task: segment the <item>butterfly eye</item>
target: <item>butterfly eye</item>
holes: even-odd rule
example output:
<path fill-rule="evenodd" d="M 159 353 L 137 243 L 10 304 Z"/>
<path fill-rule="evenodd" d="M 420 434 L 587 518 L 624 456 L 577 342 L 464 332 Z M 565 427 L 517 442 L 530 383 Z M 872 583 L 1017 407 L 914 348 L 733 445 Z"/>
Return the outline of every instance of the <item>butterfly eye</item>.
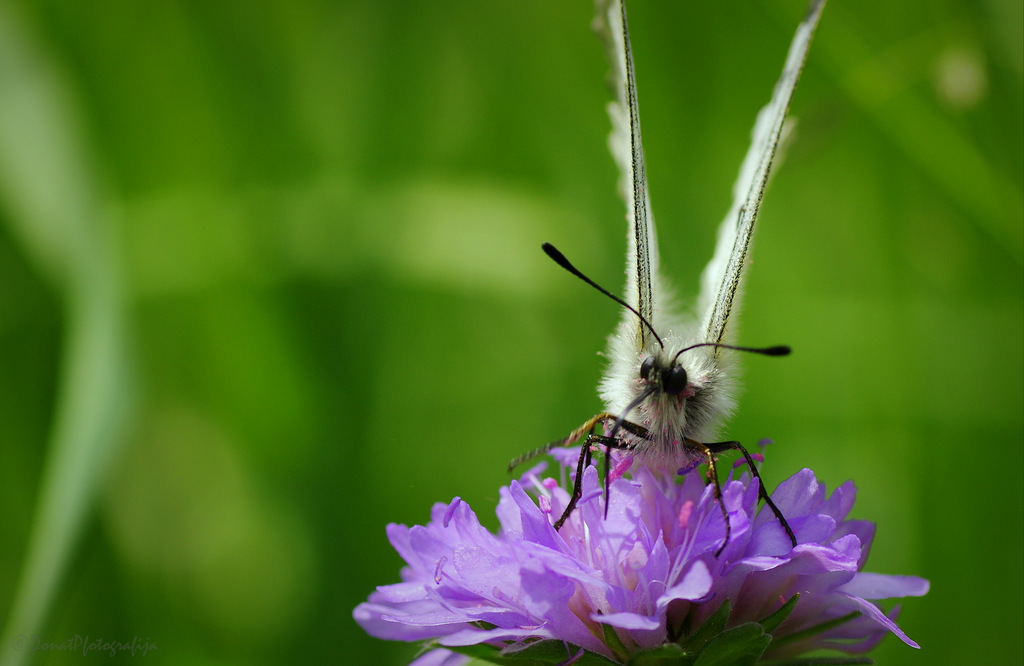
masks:
<path fill-rule="evenodd" d="M 650 381 L 655 365 L 655 358 L 652 356 L 645 359 L 641 365 L 640 374 L 641 378 L 645 380 Z"/>
<path fill-rule="evenodd" d="M 678 395 L 686 389 L 688 382 L 688 377 L 685 369 L 681 366 L 675 366 L 670 369 L 662 373 L 662 378 L 663 390 L 670 395 Z"/>

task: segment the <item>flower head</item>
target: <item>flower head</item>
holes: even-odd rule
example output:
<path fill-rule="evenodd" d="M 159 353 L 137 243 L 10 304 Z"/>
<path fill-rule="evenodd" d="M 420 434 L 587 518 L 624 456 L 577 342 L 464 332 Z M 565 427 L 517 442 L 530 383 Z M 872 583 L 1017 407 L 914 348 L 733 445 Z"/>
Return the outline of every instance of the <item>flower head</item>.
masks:
<path fill-rule="evenodd" d="M 927 580 L 862 572 L 875 527 L 869 522 L 846 519 L 854 503 L 855 487 L 848 481 L 828 495 L 810 470 L 804 469 L 780 485 L 772 497 L 798 538 L 795 548 L 771 511 L 757 512 L 757 482 L 744 475 L 723 485 L 722 500 L 730 518 L 731 536 L 718 556 L 726 528 L 711 486 L 705 486 L 698 472 L 686 474 L 681 483 L 641 470 L 612 482 L 607 517 L 599 475 L 593 465 L 584 471 L 583 498 L 559 532 L 551 527 L 570 497 L 553 478 L 541 478 L 542 465 L 502 489 L 497 514 L 502 528 L 496 535 L 483 528 L 468 505 L 459 499 L 433 506 L 431 521 L 425 526 L 388 525 L 388 538 L 406 562 L 401 583 L 380 587 L 355 609 L 354 617 L 369 634 L 385 639 L 434 642 L 417 663 L 454 665 L 465 661 L 461 654 L 516 656 L 555 646 L 567 660 L 589 652 L 620 663 L 645 650 L 695 654 L 722 644 L 722 636 L 730 633 L 728 644 L 747 640 L 758 655 L 779 659 L 822 648 L 862 654 L 891 632 L 913 647 L 919 647 L 894 623 L 898 608 L 884 614 L 871 600 L 926 594 Z"/>

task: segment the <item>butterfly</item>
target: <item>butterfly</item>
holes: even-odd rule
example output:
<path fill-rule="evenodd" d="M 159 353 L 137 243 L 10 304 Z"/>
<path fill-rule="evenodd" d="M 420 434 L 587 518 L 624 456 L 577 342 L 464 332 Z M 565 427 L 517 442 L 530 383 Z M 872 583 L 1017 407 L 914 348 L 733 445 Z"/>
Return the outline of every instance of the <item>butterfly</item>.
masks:
<path fill-rule="evenodd" d="M 624 307 L 624 317 L 608 344 L 609 366 L 598 388 L 606 408 L 564 438 L 514 460 L 510 467 L 554 448 L 582 442 L 572 498 L 554 527 L 560 529 L 582 496 L 582 478 L 595 446 L 605 446 L 605 497 L 611 479 L 635 461 L 654 471 L 669 473 L 688 471 L 704 463 L 725 520 L 725 537 L 717 556 L 729 540 L 730 527 L 715 469 L 716 455 L 729 450 L 739 450 L 759 484 L 759 494 L 777 517 L 795 547 L 798 539 L 765 490 L 751 455 L 738 441 L 709 442 L 717 426 L 732 412 L 734 383 L 730 354 L 740 351 L 778 357 L 790 353 L 787 346 L 752 348 L 729 344 L 728 325 L 738 306 L 737 295 L 756 220 L 788 108 L 825 1 L 813 0 L 795 35 L 769 104 L 758 113 L 749 149 L 733 189 L 734 202 L 719 229 L 715 253 L 702 274 L 695 315 L 688 318 L 672 312 L 659 270 L 656 236 L 649 204 L 634 69 L 624 0 L 599 0 L 597 30 L 604 38 L 612 64 L 612 77 L 618 98 L 608 106 L 612 122 L 611 149 L 622 175 L 621 190 L 627 204 L 628 225 L 627 282 L 624 299 L 612 294 L 577 269 L 554 246 L 544 243 L 543 250 L 558 264 Z M 609 468 L 612 449 L 623 457 L 613 473 Z"/>

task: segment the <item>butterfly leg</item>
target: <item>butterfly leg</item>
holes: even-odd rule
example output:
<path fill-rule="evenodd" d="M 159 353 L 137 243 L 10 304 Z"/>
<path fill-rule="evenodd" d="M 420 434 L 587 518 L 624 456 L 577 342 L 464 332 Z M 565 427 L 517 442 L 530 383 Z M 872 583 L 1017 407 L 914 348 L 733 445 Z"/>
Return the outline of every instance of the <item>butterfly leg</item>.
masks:
<path fill-rule="evenodd" d="M 771 499 L 766 490 L 765 485 L 756 467 L 755 462 L 747 450 L 738 441 L 729 441 L 702 445 L 710 454 L 723 452 L 729 450 L 738 450 L 744 457 L 749 469 L 758 482 L 758 494 L 769 507 L 778 519 L 792 543 L 794 548 L 798 543 L 794 533 L 782 513 Z M 716 498 L 721 498 L 716 475 L 715 483 L 716 487 Z M 727 539 L 729 531 L 728 520 L 727 522 Z M 709 471 L 711 466 L 709 463 Z"/>
<path fill-rule="evenodd" d="M 586 439 L 581 447 L 572 494 L 569 502 L 559 519 L 554 524 L 554 529 L 559 530 L 572 512 L 578 502 L 582 497 L 583 474 L 592 459 L 592 447 L 596 445 L 603 445 L 606 449 L 604 477 L 606 504 L 606 512 L 609 481 L 609 461 L 611 449 L 625 449 L 629 448 L 618 438 L 594 434 L 593 430 L 602 422 L 608 419 L 617 419 L 615 415 L 606 412 L 597 414 L 571 433 L 566 439 L 548 446 L 547 451 L 557 445 L 571 445 L 586 434 Z M 641 437 L 648 437 L 647 430 L 641 426 L 625 421 L 620 425 L 626 431 Z"/>
<path fill-rule="evenodd" d="M 579 500 L 582 496 L 582 482 L 584 470 L 590 463 L 592 454 L 591 451 L 590 435 L 581 447 L 573 489 L 570 499 L 565 509 L 554 525 L 554 528 L 557 532 L 562 526 L 574 509 Z"/>
<path fill-rule="evenodd" d="M 611 473 L 610 467 L 611 449 L 628 450 L 632 447 L 613 436 L 601 437 L 591 436 L 598 440 L 606 446 L 604 464 L 603 479 L 605 503 L 604 516 L 607 520 L 609 505 Z M 620 419 L 616 420 L 612 428 L 612 435 L 620 428 L 642 439 L 650 439 L 649 431 L 645 427 Z"/>
<path fill-rule="evenodd" d="M 615 418 L 615 416 L 607 412 L 603 412 L 596 415 L 587 421 L 582 425 L 570 433 L 566 438 L 554 441 L 527 453 L 519 456 L 512 460 L 509 464 L 509 472 L 522 463 L 544 454 L 548 453 L 553 449 L 574 444 L 581 439 L 584 435 L 590 436 L 597 424 L 608 418 Z"/>
<path fill-rule="evenodd" d="M 553 524 L 556 530 L 560 529 L 582 497 L 583 472 L 592 460 L 592 446 L 603 445 L 606 449 L 605 480 L 605 496 L 608 497 L 609 475 L 608 459 L 611 449 L 629 449 L 619 438 L 598 435 L 593 432 L 598 425 L 608 419 L 617 420 L 620 428 L 638 437 L 647 438 L 649 435 L 647 430 L 641 426 L 627 421 L 618 422 L 616 415 L 603 411 L 589 419 L 563 439 L 556 440 L 512 460 L 509 465 L 510 472 L 521 463 L 549 452 L 554 448 L 573 445 L 582 438 L 586 438 L 580 450 L 572 493 L 569 503 L 558 520 Z"/>
<path fill-rule="evenodd" d="M 715 454 L 718 450 L 709 448 L 732 443 L 706 444 L 690 439 L 686 439 L 687 445 L 699 450 L 704 457 L 707 464 L 707 481 L 712 484 L 715 501 L 722 511 L 725 527 L 725 537 L 721 545 L 714 554 L 716 558 L 721 554 L 728 542 L 731 535 L 731 526 L 727 510 L 722 499 L 721 488 L 717 473 Z M 728 447 L 720 450 L 727 450 Z"/>
<path fill-rule="evenodd" d="M 577 466 L 577 470 L 573 486 L 573 490 L 570 500 L 562 514 L 554 524 L 555 531 L 559 530 L 572 512 L 582 495 L 583 472 L 590 463 L 592 455 L 592 440 L 596 437 L 593 432 L 597 425 L 607 418 L 614 418 L 610 413 L 602 412 L 589 419 L 565 439 L 548 446 L 548 451 L 556 445 L 569 445 L 573 444 L 586 434 L 586 439 L 581 448 Z"/>
<path fill-rule="evenodd" d="M 604 490 L 606 499 L 605 510 L 607 514 L 608 480 L 609 471 L 608 464 L 611 449 L 624 450 L 630 448 L 619 439 L 602 435 L 590 434 L 581 447 L 571 498 L 569 502 L 559 519 L 554 524 L 554 528 L 558 531 L 570 515 L 578 502 L 582 497 L 583 472 L 592 460 L 592 447 L 600 445 L 604 446 L 606 450 L 605 457 L 605 486 Z"/>

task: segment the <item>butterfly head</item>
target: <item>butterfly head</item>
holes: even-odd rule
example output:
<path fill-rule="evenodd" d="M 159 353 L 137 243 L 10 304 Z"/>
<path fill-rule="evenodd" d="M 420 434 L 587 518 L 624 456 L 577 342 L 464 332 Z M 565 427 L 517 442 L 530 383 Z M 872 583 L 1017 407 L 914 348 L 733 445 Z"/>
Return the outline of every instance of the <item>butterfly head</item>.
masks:
<path fill-rule="evenodd" d="M 651 345 L 639 354 L 633 353 L 632 363 L 628 363 L 626 355 L 615 355 L 621 362 L 612 364 L 601 388 L 609 412 L 619 417 L 608 434 L 623 440 L 633 456 L 640 456 L 649 467 L 673 472 L 691 460 L 692 452 L 685 442 L 694 439 L 700 441 L 731 410 L 731 401 L 728 396 L 727 376 L 716 361 L 713 348 L 699 343 L 685 347 L 680 344 L 685 338 L 670 334 L 662 339 L 665 346 Z M 642 428 L 646 433 L 641 437 L 632 432 L 624 432 L 618 421 L 628 422 Z"/>
<path fill-rule="evenodd" d="M 647 357 L 642 363 L 640 369 L 640 378 L 647 386 L 671 396 L 677 396 L 685 398 L 694 396 L 694 387 L 690 385 L 687 370 L 678 362 L 678 358 L 674 358 L 667 363 L 657 355 Z"/>
<path fill-rule="evenodd" d="M 722 361 L 718 354 L 722 348 L 774 356 L 789 354 L 789 347 L 750 348 L 716 343 L 695 343 L 677 350 L 670 350 L 664 346 L 645 356 L 639 366 L 639 381 L 637 385 L 633 406 L 638 406 L 651 396 L 663 409 L 673 405 L 680 409 L 685 405 L 685 416 L 691 419 L 699 412 L 707 418 L 698 418 L 697 421 L 711 420 L 717 413 L 727 411 L 723 403 L 722 409 L 713 409 L 715 395 L 725 388 Z M 670 338 L 668 344 L 671 349 Z"/>

